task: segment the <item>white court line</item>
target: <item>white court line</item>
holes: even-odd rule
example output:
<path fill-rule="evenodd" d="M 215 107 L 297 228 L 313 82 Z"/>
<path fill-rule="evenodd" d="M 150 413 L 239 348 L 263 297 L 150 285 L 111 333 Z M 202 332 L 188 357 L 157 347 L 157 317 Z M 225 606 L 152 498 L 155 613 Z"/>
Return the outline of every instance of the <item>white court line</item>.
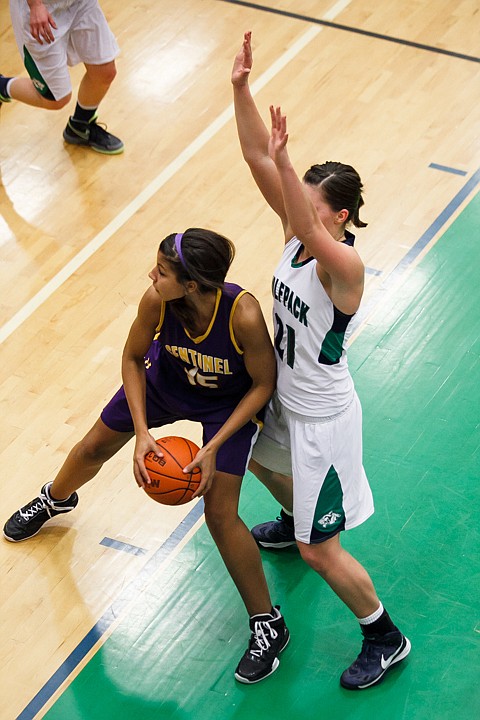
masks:
<path fill-rule="evenodd" d="M 192 158 L 234 117 L 234 107 L 232 103 L 189 145 L 98 234 L 76 255 L 36 294 L 0 328 L 0 345 L 27 319 L 100 248 L 182 168 Z M 322 27 L 314 26 L 306 31 L 280 58 L 251 85 L 251 91 L 253 96 L 261 89 L 310 43 L 321 31 Z M 330 17 L 333 8 L 337 14 L 350 0 L 341 0 L 326 14 Z"/>

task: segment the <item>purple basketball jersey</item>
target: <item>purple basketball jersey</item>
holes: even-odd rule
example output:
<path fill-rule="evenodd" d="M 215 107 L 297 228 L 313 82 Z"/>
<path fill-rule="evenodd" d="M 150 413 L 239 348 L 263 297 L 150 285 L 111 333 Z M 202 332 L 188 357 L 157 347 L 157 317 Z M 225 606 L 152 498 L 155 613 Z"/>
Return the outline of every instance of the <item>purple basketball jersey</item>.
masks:
<path fill-rule="evenodd" d="M 215 308 L 212 320 L 206 332 L 201 336 L 193 338 L 187 332 L 181 323 L 175 316 L 167 302 L 163 306 L 156 336 L 145 358 L 148 382 L 168 397 L 173 394 L 176 400 L 177 407 L 185 407 L 186 412 L 193 408 L 211 411 L 214 407 L 223 408 L 236 405 L 251 387 L 251 379 L 245 368 L 242 352 L 237 344 L 233 333 L 232 318 L 238 299 L 246 292 L 236 284 L 226 283 L 222 291 L 218 289 Z"/>
<path fill-rule="evenodd" d="M 163 306 L 157 332 L 145 358 L 146 376 L 146 409 L 148 428 L 158 427 L 184 419 L 200 422 L 203 427 L 203 444 L 207 443 L 219 430 L 251 386 L 252 381 L 245 368 L 242 352 L 237 344 L 233 333 L 232 318 L 238 299 L 246 292 L 236 284 L 226 283 L 223 290 L 218 290 L 214 314 L 208 329 L 201 337 L 191 338 L 165 302 Z M 242 476 L 246 469 L 253 445 L 261 427 L 264 414 L 264 408 L 220 447 L 216 464 L 218 470 Z M 133 432 L 133 423 L 124 390 L 122 386 L 101 413 L 102 420 L 110 429 L 122 432 Z"/>

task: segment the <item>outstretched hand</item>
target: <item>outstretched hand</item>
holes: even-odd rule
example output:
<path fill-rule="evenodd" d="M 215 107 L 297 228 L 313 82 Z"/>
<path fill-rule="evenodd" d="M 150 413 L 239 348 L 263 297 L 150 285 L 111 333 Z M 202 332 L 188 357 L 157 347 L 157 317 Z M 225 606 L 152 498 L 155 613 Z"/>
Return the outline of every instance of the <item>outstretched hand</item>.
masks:
<path fill-rule="evenodd" d="M 280 106 L 275 107 L 270 105 L 271 125 L 271 132 L 268 149 L 270 156 L 277 166 L 278 167 L 284 162 L 288 161 L 288 154 L 286 149 L 288 138 L 286 116 L 282 115 Z"/>
<path fill-rule="evenodd" d="M 232 84 L 239 86 L 246 84 L 248 81 L 248 77 L 251 70 L 253 61 L 251 45 L 251 31 L 245 32 L 242 46 L 235 58 L 231 78 Z"/>

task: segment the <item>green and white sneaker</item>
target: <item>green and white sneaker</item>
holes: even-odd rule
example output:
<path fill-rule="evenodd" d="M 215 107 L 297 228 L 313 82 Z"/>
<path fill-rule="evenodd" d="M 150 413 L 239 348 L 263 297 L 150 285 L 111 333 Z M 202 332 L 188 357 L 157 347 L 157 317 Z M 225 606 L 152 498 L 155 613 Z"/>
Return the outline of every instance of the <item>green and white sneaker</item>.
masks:
<path fill-rule="evenodd" d="M 88 122 L 78 121 L 71 116 L 63 133 L 63 137 L 66 142 L 70 144 L 85 146 L 90 147 L 94 150 L 102 154 L 115 155 L 124 152 L 124 144 L 120 139 L 107 131 L 105 126 L 98 124 L 96 115 Z"/>

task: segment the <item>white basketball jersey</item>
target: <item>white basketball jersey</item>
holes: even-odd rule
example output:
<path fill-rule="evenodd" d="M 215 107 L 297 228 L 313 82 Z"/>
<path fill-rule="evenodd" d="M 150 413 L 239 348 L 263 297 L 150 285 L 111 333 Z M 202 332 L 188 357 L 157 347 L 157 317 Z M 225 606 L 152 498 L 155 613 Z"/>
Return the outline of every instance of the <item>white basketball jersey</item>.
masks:
<path fill-rule="evenodd" d="M 345 343 L 352 317 L 337 310 L 328 296 L 316 272 L 316 261 L 313 257 L 300 263 L 296 260 L 303 246 L 294 236 L 286 245 L 280 262 L 275 272 L 272 285 L 273 299 L 274 342 L 277 359 L 277 392 L 282 403 L 290 410 L 305 416 L 318 417 L 329 417 L 337 414 L 348 407 L 354 395 L 354 385 L 348 368 Z"/>

